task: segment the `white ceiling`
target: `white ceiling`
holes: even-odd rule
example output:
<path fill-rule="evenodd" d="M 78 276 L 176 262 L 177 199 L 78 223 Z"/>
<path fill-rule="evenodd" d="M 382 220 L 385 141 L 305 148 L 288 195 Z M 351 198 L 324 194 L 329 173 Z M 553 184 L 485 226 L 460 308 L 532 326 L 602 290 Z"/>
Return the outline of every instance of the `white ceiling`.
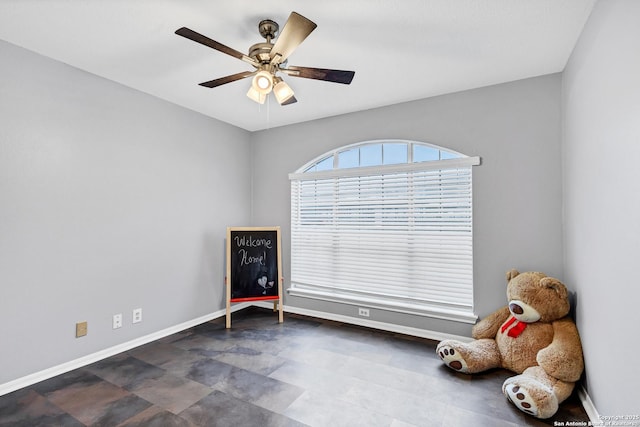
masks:
<path fill-rule="evenodd" d="M 383 106 L 427 97 L 562 71 L 596 0 L 334 0 L 312 1 L 278 0 L 218 0 L 0 0 L 0 39 L 209 116 L 252 131 Z M 260 19 L 274 19 L 282 28 L 291 10 L 313 20 L 319 26 L 288 59 L 290 65 L 348 70 L 357 72 L 350 86 L 320 81 L 283 76 L 295 92 L 298 103 L 281 107 L 272 97 L 262 106 L 246 98 L 250 78 L 212 89 L 201 87 L 198 83 L 252 69 L 251 65 L 174 34 L 175 29 L 185 26 L 246 54 L 251 44 L 265 41 L 256 29 Z"/>

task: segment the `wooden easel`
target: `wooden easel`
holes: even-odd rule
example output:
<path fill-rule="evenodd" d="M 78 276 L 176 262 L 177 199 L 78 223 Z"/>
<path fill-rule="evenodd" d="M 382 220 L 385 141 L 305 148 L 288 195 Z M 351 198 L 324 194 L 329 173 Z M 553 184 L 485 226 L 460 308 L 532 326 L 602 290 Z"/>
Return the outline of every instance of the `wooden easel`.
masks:
<path fill-rule="evenodd" d="M 282 273 L 280 227 L 227 227 L 226 252 L 226 274 L 225 278 L 226 296 L 226 329 L 231 328 L 231 303 L 254 301 L 273 301 L 274 306 L 273 311 L 278 311 L 278 322 L 283 323 L 283 280 Z M 277 278 L 277 295 L 262 295 L 246 289 L 247 285 L 255 278 L 250 274 L 256 269 L 256 265 L 277 270 L 269 272 Z M 240 289 L 242 294 L 238 295 Z"/>

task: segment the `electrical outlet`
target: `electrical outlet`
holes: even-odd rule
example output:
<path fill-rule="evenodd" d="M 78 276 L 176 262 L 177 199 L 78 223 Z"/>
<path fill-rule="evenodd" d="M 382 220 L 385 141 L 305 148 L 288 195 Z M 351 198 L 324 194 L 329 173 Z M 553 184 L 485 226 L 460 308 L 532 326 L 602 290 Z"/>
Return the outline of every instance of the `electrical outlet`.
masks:
<path fill-rule="evenodd" d="M 370 313 L 368 308 L 364 308 L 360 307 L 358 309 L 358 315 L 364 317 L 369 317 Z"/>
<path fill-rule="evenodd" d="M 116 314 L 114 315 L 113 316 L 113 329 L 121 328 L 123 324 L 122 315 L 123 314 Z"/>
<path fill-rule="evenodd" d="M 82 322 L 80 322 L 76 323 L 76 338 L 82 337 L 87 335 L 88 326 L 86 321 Z"/>
<path fill-rule="evenodd" d="M 138 323 L 142 321 L 142 308 L 138 308 L 133 310 L 132 319 L 132 323 Z"/>

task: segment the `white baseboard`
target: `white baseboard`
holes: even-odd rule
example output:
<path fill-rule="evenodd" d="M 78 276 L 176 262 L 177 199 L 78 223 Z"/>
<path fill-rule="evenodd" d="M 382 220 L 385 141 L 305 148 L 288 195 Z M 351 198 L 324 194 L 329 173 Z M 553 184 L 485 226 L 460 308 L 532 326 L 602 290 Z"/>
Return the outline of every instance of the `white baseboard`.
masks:
<path fill-rule="evenodd" d="M 134 348 L 215 319 L 226 316 L 226 308 L 188 321 L 135 339 L 61 364 L 11 381 L 0 385 L 0 396 L 4 395 L 39 382 L 70 371 L 90 364 Z M 247 303 L 233 305 L 232 312 L 244 309 L 252 304 Z"/>
<path fill-rule="evenodd" d="M 322 319 L 335 321 L 387 331 L 439 341 L 446 339 L 454 339 L 465 342 L 473 341 L 470 337 L 442 333 L 434 331 L 382 322 L 372 320 L 364 318 L 360 318 L 306 309 L 284 305 L 283 311 Z M 253 305 L 265 308 L 273 308 L 272 302 L 257 302 Z"/>
<path fill-rule="evenodd" d="M 602 421 L 598 412 L 590 397 L 582 385 L 580 385 L 577 391 L 580 400 L 593 426 L 601 425 Z"/>

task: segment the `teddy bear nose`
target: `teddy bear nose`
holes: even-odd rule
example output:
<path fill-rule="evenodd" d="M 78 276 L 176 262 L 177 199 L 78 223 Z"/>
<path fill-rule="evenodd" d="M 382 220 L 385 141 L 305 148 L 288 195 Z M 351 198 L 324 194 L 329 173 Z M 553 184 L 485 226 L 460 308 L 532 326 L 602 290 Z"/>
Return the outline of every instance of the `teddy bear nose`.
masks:
<path fill-rule="evenodd" d="M 524 312 L 523 308 L 519 305 L 515 303 L 511 303 L 509 306 L 510 309 L 513 313 L 518 314 L 523 314 Z"/>

